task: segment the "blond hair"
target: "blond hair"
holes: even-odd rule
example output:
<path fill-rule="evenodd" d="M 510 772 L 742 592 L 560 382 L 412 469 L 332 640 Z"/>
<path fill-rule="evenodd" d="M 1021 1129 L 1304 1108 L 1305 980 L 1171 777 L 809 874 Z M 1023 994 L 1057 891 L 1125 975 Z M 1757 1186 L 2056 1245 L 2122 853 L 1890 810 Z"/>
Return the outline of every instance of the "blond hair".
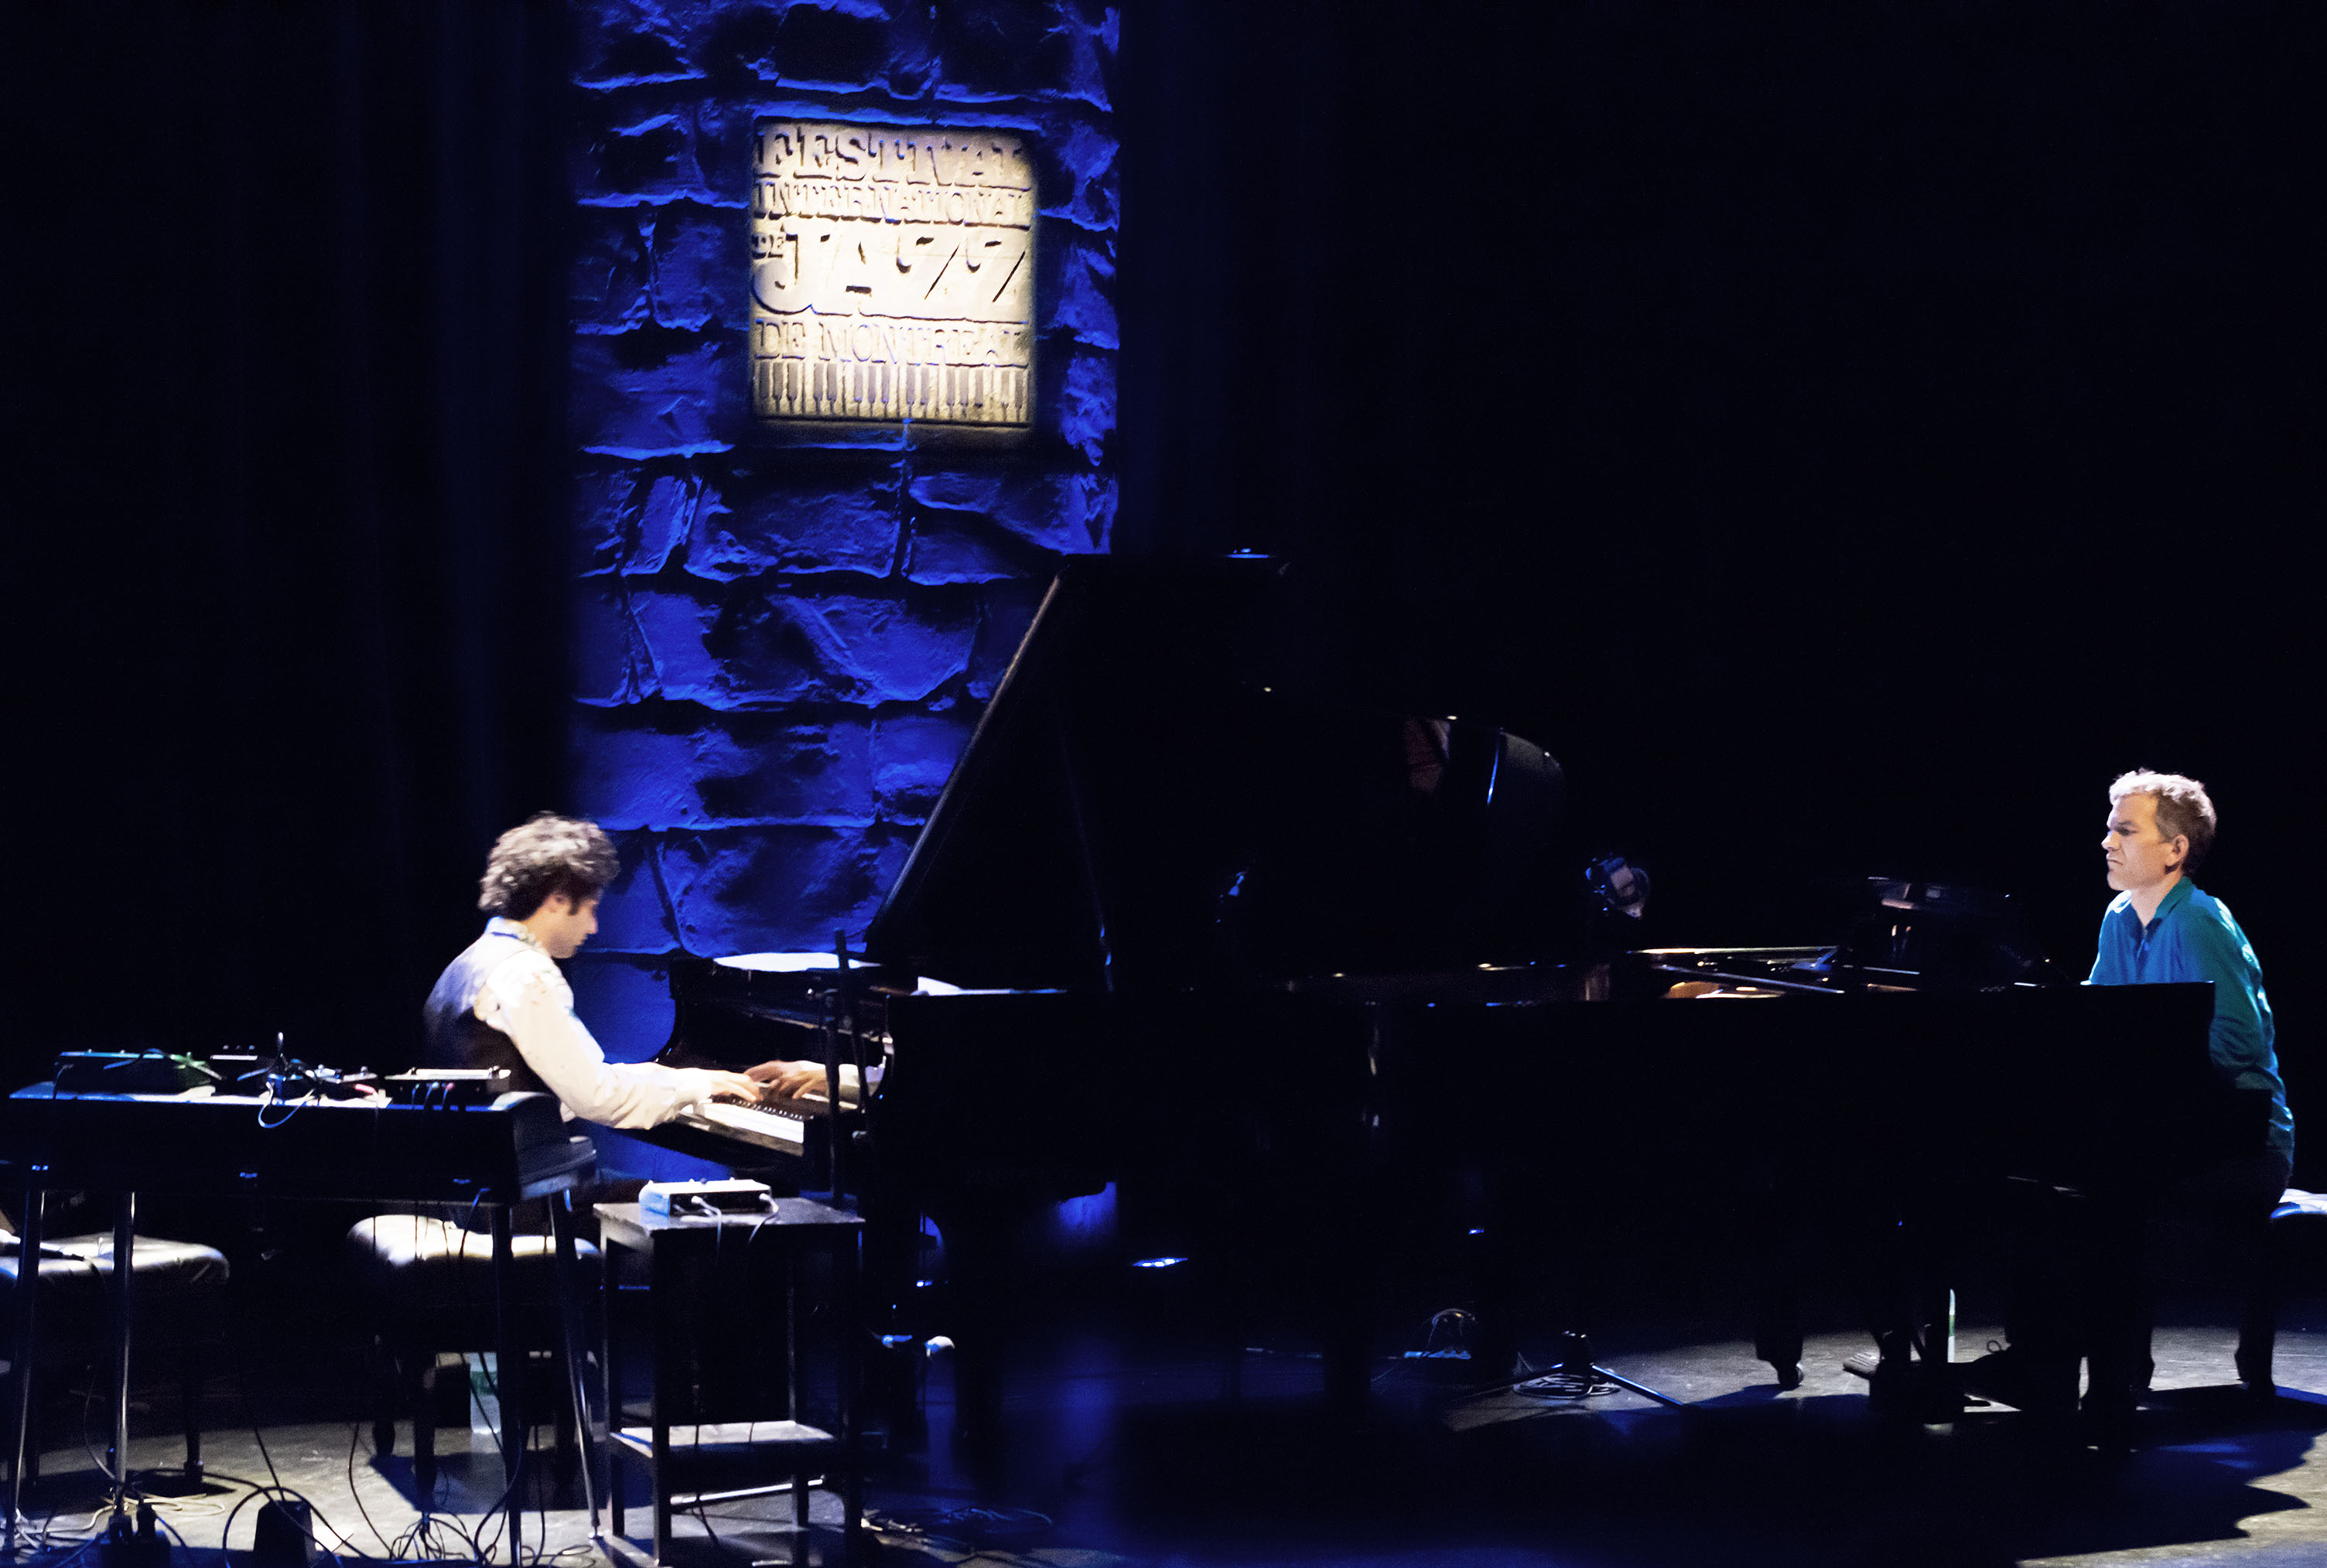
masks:
<path fill-rule="evenodd" d="M 2188 875 L 2203 861 L 2213 842 L 2217 826 L 2217 813 L 2202 782 L 2184 776 L 2136 769 L 2121 775 L 2110 785 L 2109 798 L 2113 807 L 2127 796 L 2143 795 L 2154 798 L 2156 825 L 2161 836 L 2169 842 L 2176 836 L 2187 836 L 2189 848 L 2180 871 Z"/>

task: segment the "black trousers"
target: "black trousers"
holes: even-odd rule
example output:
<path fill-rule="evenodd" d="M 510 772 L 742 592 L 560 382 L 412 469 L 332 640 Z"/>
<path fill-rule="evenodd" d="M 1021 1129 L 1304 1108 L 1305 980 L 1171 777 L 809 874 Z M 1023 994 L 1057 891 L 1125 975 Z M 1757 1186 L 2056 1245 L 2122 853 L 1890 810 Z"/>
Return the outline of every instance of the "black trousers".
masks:
<path fill-rule="evenodd" d="M 2226 1255 L 2226 1281 L 2242 1303 L 2238 1368 L 2241 1377 L 2267 1379 L 2275 1311 L 2264 1274 L 2269 1219 L 2292 1171 L 2286 1156 L 2265 1151 L 2213 1162 L 2170 1183 L 2072 1192 L 2032 1186 L 2014 1203 L 2015 1286 L 2007 1319 L 2008 1339 L 2033 1365 L 2054 1372 L 2072 1386 L 2079 1361 L 2086 1363 L 2089 1400 L 2127 1400 L 2147 1386 L 2154 1368 L 2151 1344 L 2158 1285 L 2165 1271 L 2164 1237 L 2196 1227 Z"/>

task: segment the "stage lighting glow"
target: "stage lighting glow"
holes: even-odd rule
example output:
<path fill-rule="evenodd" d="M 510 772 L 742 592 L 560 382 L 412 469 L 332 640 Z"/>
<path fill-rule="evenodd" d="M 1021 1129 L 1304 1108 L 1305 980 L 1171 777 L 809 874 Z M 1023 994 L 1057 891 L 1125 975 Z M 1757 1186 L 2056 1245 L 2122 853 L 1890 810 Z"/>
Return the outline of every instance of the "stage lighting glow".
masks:
<path fill-rule="evenodd" d="M 1184 1256 L 1156 1256 L 1134 1261 L 1133 1267 L 1145 1269 L 1157 1269 L 1172 1267 L 1188 1261 Z"/>

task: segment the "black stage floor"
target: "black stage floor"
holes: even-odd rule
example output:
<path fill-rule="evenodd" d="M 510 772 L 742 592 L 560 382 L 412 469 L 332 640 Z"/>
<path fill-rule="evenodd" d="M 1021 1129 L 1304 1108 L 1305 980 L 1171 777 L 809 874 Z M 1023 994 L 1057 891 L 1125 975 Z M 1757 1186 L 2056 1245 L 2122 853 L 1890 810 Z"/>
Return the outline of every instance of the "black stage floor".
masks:
<path fill-rule="evenodd" d="M 1297 1353 L 1240 1357 L 1241 1396 L 1223 1402 L 1221 1356 L 1163 1347 L 1157 1336 L 1066 1321 L 1031 1338 L 1007 1388 L 1007 1451 L 998 1470 L 967 1466 L 951 1441 L 949 1374 L 941 1358 L 930 1369 L 927 1442 L 896 1443 L 874 1456 L 870 1494 L 883 1561 L 1052 1568 L 1210 1568 L 1210 1564 L 1534 1565 L 2179 1563 L 2327 1563 L 2327 1463 L 2315 1441 L 2327 1423 L 2326 1377 L 2327 1322 L 2289 1327 L 2280 1340 L 2281 1405 L 2258 1414 L 2231 1386 L 2229 1330 L 2199 1323 L 2159 1330 L 2157 1394 L 2140 1415 L 2130 1451 L 2103 1452 L 2011 1412 L 1986 1409 L 1944 1427 L 1879 1422 L 1840 1358 L 1865 1342 L 1851 1333 L 1814 1337 L 1802 1388 L 1780 1395 L 1745 1343 L 1649 1327 L 1600 1344 L 1602 1361 L 1690 1403 L 1677 1412 L 1623 1393 L 1583 1400 L 1467 1396 L 1402 1362 L 1385 1361 L 1368 1423 L 1331 1419 L 1316 1399 L 1319 1363 Z M 451 1433 L 434 1535 L 419 1541 L 409 1459 L 371 1455 L 369 1422 L 351 1426 L 347 1379 L 270 1374 L 254 1387 L 213 1386 L 207 1488 L 160 1505 L 192 1561 L 216 1561 L 222 1539 L 239 1560 L 251 1544 L 255 1506 L 234 1507 L 270 1474 L 313 1501 L 324 1545 L 343 1559 L 469 1555 L 500 1482 L 490 1436 Z M 687 1564 L 824 1561 L 826 1540 L 794 1541 L 782 1498 L 719 1506 L 681 1526 Z M 55 1561 L 88 1529 L 103 1488 L 87 1452 L 67 1446 L 50 1453 L 35 1498 Z M 528 1542 L 575 1566 L 604 1559 L 573 1499 L 543 1503 Z M 178 1440 L 161 1434 L 133 1442 L 135 1464 L 174 1464 Z M 233 1412 L 256 1414 L 266 1451 Z M 1959 1337 L 1968 1356 L 1987 1335 L 1974 1329 Z M 172 1401 L 157 1392 L 154 1418 L 166 1423 Z M 156 1492 L 189 1490 L 157 1474 Z"/>

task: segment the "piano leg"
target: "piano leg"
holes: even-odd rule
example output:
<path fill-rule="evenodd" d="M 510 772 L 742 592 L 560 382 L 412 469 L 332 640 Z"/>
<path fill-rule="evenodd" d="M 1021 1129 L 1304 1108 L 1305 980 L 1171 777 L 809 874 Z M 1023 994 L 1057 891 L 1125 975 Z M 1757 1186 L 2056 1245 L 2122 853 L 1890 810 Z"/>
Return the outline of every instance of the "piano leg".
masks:
<path fill-rule="evenodd" d="M 1963 1194 L 1947 1187 L 1925 1185 L 1901 1199 L 1902 1228 L 1908 1239 L 1903 1254 L 1904 1267 L 1913 1282 L 1907 1293 L 1913 1341 L 1920 1346 L 1907 1405 L 1921 1421 L 1949 1421 L 1961 1414 L 1967 1403 L 1959 1371 L 1951 1362 L 1957 1219 L 1948 1211 L 1951 1202 L 1960 1202 Z M 1884 1324 L 1877 1323 L 1878 1343 L 1883 1343 Z"/>
<path fill-rule="evenodd" d="M 1800 1385 L 1803 1337 L 1800 1323 L 1799 1283 L 1808 1263 L 1805 1236 L 1809 1223 L 1803 1184 L 1767 1162 L 1749 1183 L 1744 1199 L 1744 1226 L 1753 1282 L 1754 1355 L 1771 1367 L 1780 1389 Z"/>
<path fill-rule="evenodd" d="M 1370 1412 L 1372 1380 L 1373 1273 L 1369 1237 L 1360 1219 L 1377 1211 L 1378 1200 L 1361 1185 L 1360 1201 L 1320 1207 L 1313 1257 L 1313 1321 L 1317 1323 L 1322 1362 L 1322 1392 L 1326 1405 L 1353 1435 L 1361 1430 Z"/>
<path fill-rule="evenodd" d="M 946 1330 L 954 1339 L 955 1439 L 981 1485 L 998 1480 L 1004 1451 L 1001 1414 L 1019 1236 L 1030 1216 L 1024 1202 L 1014 1199 L 980 1196 L 931 1210 L 944 1242 L 948 1272 L 945 1308 Z"/>
<path fill-rule="evenodd" d="M 14 1428 L 5 1535 L 5 1555 L 14 1557 L 33 1425 L 37 1339 L 37 1304 L 41 1247 L 43 1240 L 44 1189 L 36 1181 L 26 1188 L 21 1222 L 19 1261 L 15 1293 L 16 1317 L 14 1345 Z"/>
<path fill-rule="evenodd" d="M 2107 1192 L 2088 1200 L 2089 1239 L 2080 1285 L 2079 1339 L 2087 1359 L 2088 1388 L 2082 1405 L 2094 1419 L 2103 1422 L 2128 1420 L 2135 1405 L 2136 1373 L 2145 1387 L 2148 1377 L 2149 1337 L 2143 1274 L 2151 1206 L 2137 1193 Z"/>
<path fill-rule="evenodd" d="M 880 1181 L 877 1162 L 860 1167 L 861 1192 L 858 1211 L 865 1222 L 861 1236 L 860 1298 L 864 1305 L 866 1331 L 880 1335 L 881 1349 L 871 1356 L 864 1382 L 868 1408 L 884 1423 L 892 1447 L 918 1442 L 925 1429 L 920 1401 L 920 1362 L 923 1354 L 921 1337 L 930 1331 L 911 1310 L 917 1297 L 922 1241 L 921 1208 L 892 1184 Z"/>
<path fill-rule="evenodd" d="M 1938 1313 L 1933 1360 L 1942 1360 L 1949 1283 L 1954 1277 L 1940 1206 L 1926 1205 L 1910 1219 L 1906 1199 L 1898 1185 L 1850 1166 L 1784 1165 L 1771 1162 L 1746 1192 L 1743 1225 L 1753 1283 L 1755 1356 L 1771 1367 L 1782 1389 L 1799 1386 L 1803 1339 L 1800 1323 L 1801 1284 L 1819 1256 L 1831 1254 L 1843 1268 L 1872 1343 L 1894 1365 L 1874 1395 L 1886 1399 L 1913 1375 L 1909 1347 L 1916 1340 L 1919 1318 Z M 1918 1245 L 1930 1236 L 1930 1255 L 1920 1270 L 1932 1281 L 1929 1304 L 1917 1285 L 1917 1260 L 1907 1255 L 1902 1237 L 1911 1233 Z"/>

